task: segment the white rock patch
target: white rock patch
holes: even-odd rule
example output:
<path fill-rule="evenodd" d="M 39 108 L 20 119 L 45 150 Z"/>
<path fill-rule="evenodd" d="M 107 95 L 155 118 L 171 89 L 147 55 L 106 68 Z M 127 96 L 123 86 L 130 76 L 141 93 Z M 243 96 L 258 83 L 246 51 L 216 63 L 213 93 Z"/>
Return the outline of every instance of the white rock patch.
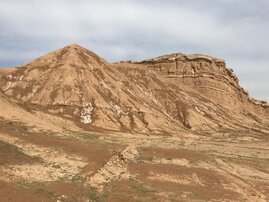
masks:
<path fill-rule="evenodd" d="M 5 84 L 6 85 L 2 87 L 2 91 L 7 91 L 11 86 L 12 82 L 10 81 L 9 81 Z"/>
<path fill-rule="evenodd" d="M 126 112 L 118 105 L 111 103 L 113 110 L 114 111 L 116 112 L 117 116 L 119 116 L 123 114 L 124 115 L 128 115 L 128 112 Z"/>
<path fill-rule="evenodd" d="M 37 85 L 35 86 L 34 86 L 31 93 L 30 93 L 26 96 L 24 96 L 22 100 L 25 101 L 27 101 L 31 99 L 39 89 L 41 87 Z"/>
<path fill-rule="evenodd" d="M 85 124 L 89 124 L 92 123 L 92 112 L 94 108 L 93 107 L 91 102 L 86 102 L 84 98 L 81 100 L 83 100 L 82 104 L 83 108 L 81 112 L 81 122 Z"/>

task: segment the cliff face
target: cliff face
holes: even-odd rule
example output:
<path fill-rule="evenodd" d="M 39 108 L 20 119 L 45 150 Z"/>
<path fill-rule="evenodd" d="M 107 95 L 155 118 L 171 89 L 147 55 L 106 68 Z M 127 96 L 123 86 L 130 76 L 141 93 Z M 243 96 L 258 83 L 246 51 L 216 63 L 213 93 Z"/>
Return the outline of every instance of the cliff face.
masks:
<path fill-rule="evenodd" d="M 144 64 L 153 69 L 160 74 L 168 78 L 172 78 L 176 79 L 179 83 L 190 87 L 198 91 L 202 94 L 211 99 L 218 102 L 218 103 L 225 104 L 235 109 L 243 109 L 247 107 L 262 112 L 266 110 L 268 114 L 269 105 L 266 101 L 262 101 L 256 100 L 250 97 L 247 91 L 240 87 L 238 78 L 237 78 L 232 69 L 226 67 L 226 64 L 224 60 L 205 55 L 199 54 L 183 55 L 185 54 L 172 54 L 158 57 L 153 59 L 140 62 L 140 64 Z"/>
<path fill-rule="evenodd" d="M 257 129 L 268 128 L 269 113 L 267 104 L 250 99 L 245 91 L 239 86 L 237 78 L 230 69 L 226 69 L 225 61 L 205 55 L 193 55 L 175 54 L 162 56 L 157 58 L 140 62 L 125 62 L 110 64 L 92 52 L 77 45 L 71 45 L 41 57 L 23 66 L 9 70 L 2 70 L 0 82 L 2 92 L 7 96 L 20 104 L 33 113 L 40 112 L 60 117 L 73 122 L 78 126 L 90 130 L 115 130 L 148 133 L 158 133 L 167 134 L 189 129 L 195 130 L 246 129 L 256 128 Z"/>

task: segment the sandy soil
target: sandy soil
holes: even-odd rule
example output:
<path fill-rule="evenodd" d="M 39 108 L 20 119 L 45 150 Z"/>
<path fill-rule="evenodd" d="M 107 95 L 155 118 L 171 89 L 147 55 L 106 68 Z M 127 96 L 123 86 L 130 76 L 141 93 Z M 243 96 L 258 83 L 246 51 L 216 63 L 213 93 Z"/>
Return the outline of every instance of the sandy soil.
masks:
<path fill-rule="evenodd" d="M 269 196 L 269 150 L 267 137 L 262 136 L 259 138 L 255 133 L 247 135 L 256 137 L 255 141 L 247 139 L 243 141 L 236 138 L 228 141 L 224 136 L 215 137 L 210 134 L 205 135 L 187 134 L 175 134 L 171 136 L 150 136 L 138 134 L 115 133 L 67 132 L 47 133 L 37 132 L 31 133 L 29 128 L 24 132 L 19 134 L 5 130 L 0 133 L 0 156 L 3 156 L 0 166 L 1 177 L 0 191 L 1 189 L 0 200 L 23 201 L 51 201 L 185 201 L 267 201 Z"/>

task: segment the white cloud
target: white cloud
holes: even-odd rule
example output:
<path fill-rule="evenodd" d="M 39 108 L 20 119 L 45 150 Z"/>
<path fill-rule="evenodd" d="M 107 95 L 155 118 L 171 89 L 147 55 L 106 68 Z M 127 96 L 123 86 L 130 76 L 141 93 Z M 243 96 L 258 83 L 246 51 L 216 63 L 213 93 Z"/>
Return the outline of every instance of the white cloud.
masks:
<path fill-rule="evenodd" d="M 263 74 L 268 73 L 269 33 L 269 1 L 265 0 L 221 0 L 215 1 L 205 0 L 201 1 L 189 0 L 173 0 L 169 1 L 159 0 L 101 0 L 97 1 L 89 0 L 48 0 L 44 1 L 38 0 L 12 0 L 6 1 L 0 0 L 0 65 L 17 65 L 35 57 L 39 54 L 43 54 L 71 43 L 78 43 L 96 52 L 110 61 L 114 61 L 131 59 L 138 60 L 172 52 L 183 52 L 188 53 L 199 52 L 213 55 L 226 59 L 229 65 L 234 67 L 243 85 L 250 89 L 250 93 L 261 98 L 268 98 L 269 87 L 261 86 L 260 78 L 264 79 Z M 248 81 L 250 76 L 252 80 L 251 87 Z M 16 60 L 11 59 L 16 56 Z M 246 68 L 251 69 L 246 72 Z"/>

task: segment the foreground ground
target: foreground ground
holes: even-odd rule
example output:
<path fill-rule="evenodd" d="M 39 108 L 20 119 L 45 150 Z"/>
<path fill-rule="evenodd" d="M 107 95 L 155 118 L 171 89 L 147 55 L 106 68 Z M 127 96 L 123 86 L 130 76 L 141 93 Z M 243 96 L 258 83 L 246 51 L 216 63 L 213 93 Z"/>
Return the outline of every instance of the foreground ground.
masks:
<path fill-rule="evenodd" d="M 16 123 L 0 120 L 0 201 L 55 201 L 59 202 L 88 201 L 252 201 L 269 201 L 269 146 L 268 141 L 269 137 L 267 131 L 221 131 L 213 133 L 203 132 L 198 134 L 185 131 L 179 132 L 172 135 L 160 136 L 109 132 L 103 133 L 64 131 L 65 132 L 35 131 L 31 128 Z"/>

